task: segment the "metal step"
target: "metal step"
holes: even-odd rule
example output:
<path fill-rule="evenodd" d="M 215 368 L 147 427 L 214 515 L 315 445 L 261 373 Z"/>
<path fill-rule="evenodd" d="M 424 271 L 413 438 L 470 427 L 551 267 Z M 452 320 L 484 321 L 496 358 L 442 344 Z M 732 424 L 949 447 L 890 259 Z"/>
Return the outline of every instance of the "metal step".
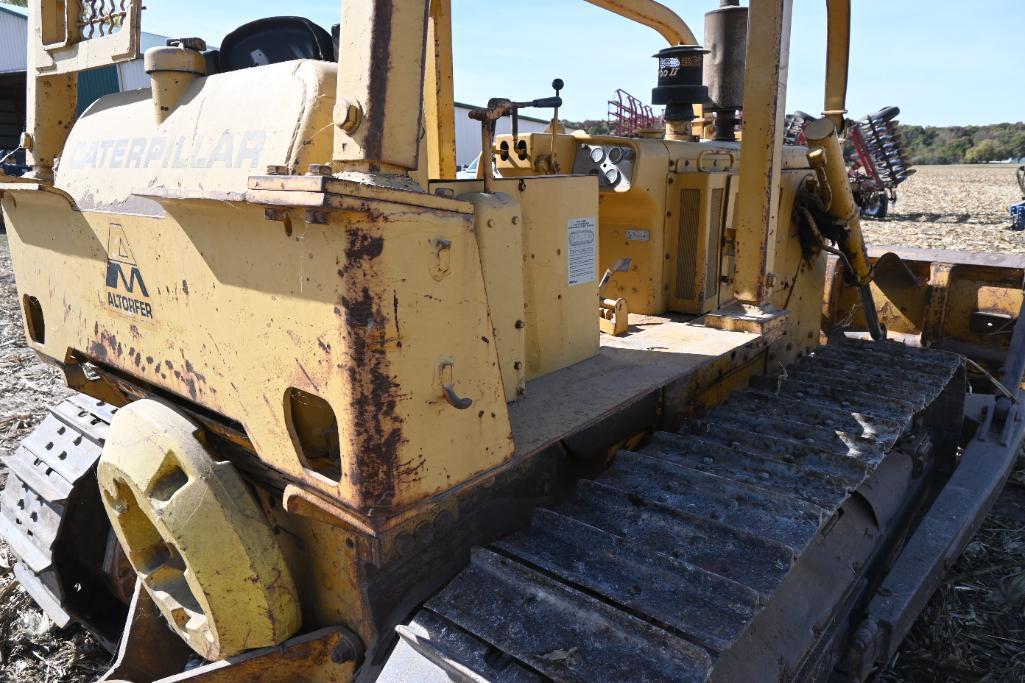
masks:
<path fill-rule="evenodd" d="M 59 570 L 55 563 L 55 552 L 66 529 L 65 509 L 74 506 L 77 484 L 92 474 L 101 453 L 115 408 L 83 395 L 76 395 L 49 409 L 49 414 L 18 447 L 14 453 L 3 458 L 3 463 L 9 470 L 7 481 L 0 498 L 0 533 L 20 562 L 15 568 L 16 577 L 34 600 L 60 628 L 66 626 L 73 620 L 64 607 L 65 597 Z"/>
<path fill-rule="evenodd" d="M 399 628 L 403 635 L 401 676 L 416 676 L 418 660 L 436 676 L 439 669 L 477 680 L 521 680 L 534 674 L 552 680 L 706 680 L 732 645 L 745 635 L 760 611 L 786 608 L 773 594 L 794 595 L 793 586 L 780 591 L 813 539 L 836 518 L 851 492 L 867 481 L 917 415 L 938 398 L 962 366 L 959 356 L 890 344 L 847 341 L 821 349 L 779 378 L 765 378 L 675 434 L 658 433 L 637 452 L 620 451 L 607 471 L 592 481 L 580 481 L 573 499 L 551 510 L 538 510 L 530 527 L 475 552 L 470 565 L 422 608 L 409 625 Z M 380 680 L 399 680 L 400 667 L 388 665 Z"/>

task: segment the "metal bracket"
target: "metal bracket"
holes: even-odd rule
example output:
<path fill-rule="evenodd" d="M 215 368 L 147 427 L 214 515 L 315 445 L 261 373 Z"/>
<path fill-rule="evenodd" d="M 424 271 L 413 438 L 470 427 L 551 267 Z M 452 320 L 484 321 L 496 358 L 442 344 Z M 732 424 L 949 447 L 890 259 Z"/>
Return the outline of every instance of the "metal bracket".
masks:
<path fill-rule="evenodd" d="M 439 365 L 439 377 L 441 384 L 443 394 L 448 403 L 458 410 L 465 410 L 469 408 L 473 405 L 473 399 L 466 397 L 460 397 L 455 389 L 453 376 L 454 372 L 454 361 L 451 359 L 443 359 Z"/>

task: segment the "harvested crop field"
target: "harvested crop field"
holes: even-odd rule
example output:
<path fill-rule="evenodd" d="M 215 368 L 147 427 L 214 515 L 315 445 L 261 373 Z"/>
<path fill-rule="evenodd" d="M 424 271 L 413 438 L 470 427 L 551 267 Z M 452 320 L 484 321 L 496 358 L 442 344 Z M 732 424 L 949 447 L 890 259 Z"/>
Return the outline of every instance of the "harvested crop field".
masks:
<path fill-rule="evenodd" d="M 1015 475 L 989 519 L 927 607 L 893 663 L 881 678 L 886 681 L 1025 681 L 1025 465 Z M 865 223 L 867 240 L 880 244 L 1025 254 L 1025 234 L 1008 231 L 1007 207 L 1020 199 L 1012 167 L 1002 166 L 924 167 L 901 188 L 900 200 L 886 221 Z M 0 680 L 17 680 L 23 683 L 94 680 L 110 662 L 110 656 L 78 627 L 62 632 L 54 628 L 13 580 L 9 551 L 0 540 Z M 41 418 L 46 408 L 67 395 L 58 374 L 40 363 L 25 347 L 6 238 L 0 235 L 0 455 L 10 452 Z"/>
<path fill-rule="evenodd" d="M 864 221 L 863 225 L 867 241 L 873 244 L 942 249 L 1025 254 L 1025 233 L 1005 229 L 1012 223 L 1007 208 L 1022 199 L 1015 177 L 1015 166 L 1001 164 L 974 166 L 935 166 L 919 167 L 916 173 L 898 188 L 898 202 L 891 208 L 889 217 L 883 221 Z"/>

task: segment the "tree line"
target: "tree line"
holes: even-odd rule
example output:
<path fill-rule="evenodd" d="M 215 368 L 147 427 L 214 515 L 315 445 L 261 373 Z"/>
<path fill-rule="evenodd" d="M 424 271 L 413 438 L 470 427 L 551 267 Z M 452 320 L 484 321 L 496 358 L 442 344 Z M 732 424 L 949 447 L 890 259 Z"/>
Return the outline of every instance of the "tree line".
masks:
<path fill-rule="evenodd" d="M 901 129 L 908 143 L 908 148 L 914 164 L 938 164 L 983 163 L 1008 160 L 1018 161 L 1025 158 L 1025 122 L 979 126 L 960 126 L 942 127 L 902 125 Z"/>
<path fill-rule="evenodd" d="M 909 125 L 900 125 L 906 139 L 913 164 L 920 165 L 941 164 L 971 164 L 1010 160 L 1017 162 L 1025 158 L 1025 122 L 977 126 L 954 126 L 944 127 Z M 578 122 L 564 122 L 570 129 L 581 129 L 592 135 L 609 135 L 609 126 L 605 120 L 586 120 Z"/>

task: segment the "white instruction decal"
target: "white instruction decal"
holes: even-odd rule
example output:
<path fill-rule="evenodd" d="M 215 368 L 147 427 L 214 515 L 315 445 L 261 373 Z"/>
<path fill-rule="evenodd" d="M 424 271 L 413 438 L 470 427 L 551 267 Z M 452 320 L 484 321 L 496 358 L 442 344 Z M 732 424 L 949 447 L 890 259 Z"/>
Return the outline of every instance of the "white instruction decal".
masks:
<path fill-rule="evenodd" d="M 570 286 L 593 282 L 597 276 L 597 220 L 593 217 L 570 220 L 568 224 L 568 282 Z"/>
<path fill-rule="evenodd" d="M 626 229 L 626 237 L 627 241 L 641 241 L 645 242 L 650 241 L 650 233 L 648 230 L 634 229 Z"/>

